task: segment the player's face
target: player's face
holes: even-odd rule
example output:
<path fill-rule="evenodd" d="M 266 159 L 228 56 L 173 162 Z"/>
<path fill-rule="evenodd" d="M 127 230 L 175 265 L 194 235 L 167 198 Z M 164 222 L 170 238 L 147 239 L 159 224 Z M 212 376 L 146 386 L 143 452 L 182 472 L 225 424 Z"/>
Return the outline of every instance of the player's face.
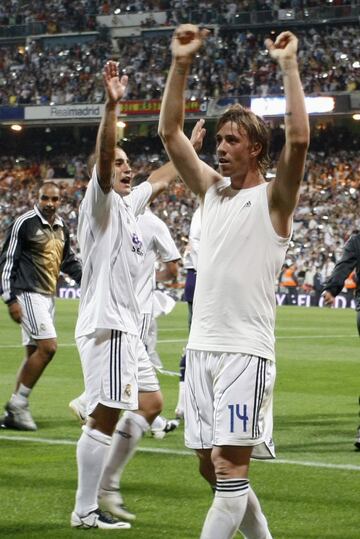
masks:
<path fill-rule="evenodd" d="M 115 169 L 114 190 L 121 196 L 125 196 L 129 194 L 131 189 L 131 185 L 132 173 L 131 168 L 126 154 L 121 148 L 116 148 L 115 161 L 114 165 Z"/>
<path fill-rule="evenodd" d="M 39 193 L 38 206 L 42 214 L 47 221 L 51 223 L 54 221 L 56 212 L 60 205 L 60 190 L 56 186 L 50 185 L 45 185 L 40 189 Z"/>
<path fill-rule="evenodd" d="M 232 185 L 237 178 L 243 179 L 246 175 L 253 160 L 251 151 L 252 147 L 245 129 L 241 128 L 239 129 L 236 123 L 229 121 L 223 125 L 216 135 L 216 149 L 219 165 L 220 173 L 224 176 L 228 176 L 232 178 Z"/>

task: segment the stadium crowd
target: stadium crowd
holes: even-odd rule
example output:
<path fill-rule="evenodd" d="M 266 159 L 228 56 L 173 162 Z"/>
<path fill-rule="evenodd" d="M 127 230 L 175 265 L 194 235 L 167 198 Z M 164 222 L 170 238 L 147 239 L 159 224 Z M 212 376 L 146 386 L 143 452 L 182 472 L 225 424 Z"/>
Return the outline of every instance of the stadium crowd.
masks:
<path fill-rule="evenodd" d="M 294 267 L 299 285 L 303 285 L 307 292 L 311 287 L 316 273 L 323 283 L 331 272 L 342 251 L 345 242 L 354 230 L 360 230 L 359 198 L 360 182 L 360 159 L 358 151 L 342 150 L 326 154 L 322 151 L 311 151 L 307 160 L 305 178 L 301 192 L 301 200 L 295 215 L 293 238 L 288 252 L 286 264 Z M 39 183 L 44 180 L 57 178 L 61 189 L 62 204 L 60 212 L 70 227 L 73 248 L 78 251 L 76 237 L 78 208 L 85 192 L 88 180 L 85 155 L 80 155 L 72 158 L 68 155 L 62 155 L 39 164 L 30 160 L 3 157 L 0 162 L 0 196 L 1 200 L 0 243 L 2 243 L 7 228 L 15 217 L 21 214 L 33 205 Z M 191 218 L 197 204 L 195 198 L 182 183 L 176 182 L 167 193 L 160 196 L 153 205 L 153 211 L 168 224 L 179 250 L 183 252 L 187 243 Z M 132 162 L 133 173 L 148 174 L 165 160 L 164 154 L 158 155 L 152 161 L 144 154 L 133 156 Z M 206 155 L 207 162 L 214 164 L 213 155 Z M 268 173 L 269 177 L 276 172 L 271 168 Z"/>
<path fill-rule="evenodd" d="M 113 52 L 107 36 L 100 36 L 97 41 L 63 45 L 49 46 L 36 39 L 23 46 L 0 46 L 0 105 L 39 104 L 101 103 L 104 99 L 101 75 L 102 67 L 108 58 L 118 59 L 124 72 L 130 77 L 126 99 L 149 99 L 158 98 L 162 95 L 169 62 L 168 37 L 135 37 L 118 39 L 119 52 Z M 230 30 L 213 34 L 208 40 L 205 53 L 194 64 L 188 91 L 188 98 L 216 98 L 220 96 L 249 95 L 282 95 L 282 86 L 274 64 L 269 58 L 263 45 L 265 32 Z M 346 25 L 338 27 L 331 26 L 304 29 L 297 32 L 301 42 L 299 57 L 304 90 L 307 95 L 322 92 L 352 92 L 360 89 L 359 75 L 360 67 L 358 56 L 360 45 L 360 36 L 357 25 Z M 204 67 L 211 65 L 211 69 Z"/>
<path fill-rule="evenodd" d="M 227 23 L 231 24 L 236 13 L 248 13 L 252 11 L 264 11 L 276 18 L 280 9 L 294 9 L 297 16 L 303 16 L 306 9 L 319 8 L 319 2 L 315 0 L 277 0 L 273 1 L 265 0 L 224 0 L 220 3 L 216 0 L 203 0 L 199 2 L 194 0 L 81 0 L 77 2 L 66 0 L 52 0 L 45 2 L 34 0 L 30 2 L 26 0 L 3 0 L 0 7 L 0 26 L 22 25 L 31 22 L 44 22 L 47 32 L 52 34 L 62 32 L 92 30 L 96 28 L 96 16 L 129 13 L 146 13 L 160 11 L 168 11 L 166 25 L 175 25 L 190 20 L 195 23 Z M 358 0 L 338 0 L 334 3 L 334 7 L 346 7 L 358 5 Z M 328 6 L 332 6 L 333 2 L 327 2 Z M 347 14 L 343 10 L 341 14 Z"/>

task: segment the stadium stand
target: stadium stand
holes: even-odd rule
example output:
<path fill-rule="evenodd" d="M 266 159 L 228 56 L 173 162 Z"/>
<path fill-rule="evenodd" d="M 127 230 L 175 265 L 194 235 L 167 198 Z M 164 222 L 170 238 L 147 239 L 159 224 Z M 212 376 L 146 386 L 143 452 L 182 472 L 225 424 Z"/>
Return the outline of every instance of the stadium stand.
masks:
<path fill-rule="evenodd" d="M 119 59 L 123 71 L 131 77 L 127 95 L 127 99 L 153 99 L 162 96 L 169 59 L 168 36 L 157 36 L 117 38 L 117 51 L 112 50 L 111 41 L 95 35 L 93 41 L 72 44 L 64 43 L 55 44 L 51 41 L 33 40 L 21 45 L 0 46 L 0 105 L 92 103 L 102 103 L 104 98 L 101 80 L 101 70 L 105 60 L 114 57 Z M 209 38 L 205 55 L 195 63 L 190 81 L 188 93 L 188 98 L 205 98 L 242 95 L 279 95 L 282 91 L 279 77 L 261 45 L 267 35 L 266 31 L 257 31 L 221 30 Z M 360 89 L 358 52 L 360 44 L 358 26 L 350 25 L 339 28 L 327 26 L 316 29 L 312 27 L 297 32 L 301 42 L 300 62 L 305 91 L 307 95 L 323 92 L 353 92 Z M 203 68 L 210 63 L 214 66 L 210 71 Z"/>
<path fill-rule="evenodd" d="M 261 44 L 269 34 L 295 25 L 300 42 L 300 66 L 306 95 L 329 95 L 346 99 L 352 94 L 356 105 L 360 89 L 359 62 L 360 35 L 358 23 L 360 12 L 360 0 L 339 0 L 319 3 L 311 0 L 243 0 L 238 2 L 207 0 L 196 2 L 192 0 L 83 0 L 75 3 L 67 0 L 48 1 L 4 0 L 0 7 L 0 107 L 19 110 L 26 106 L 102 104 L 104 98 L 101 71 L 106 58 L 119 59 L 123 71 L 129 75 L 127 100 L 160 100 L 169 64 L 169 37 L 175 24 L 186 21 L 209 25 L 212 30 L 205 53 L 194 65 L 187 96 L 190 101 L 240 99 L 246 96 L 280 96 L 282 88 L 273 65 Z M 322 118 L 312 120 L 312 140 L 302 192 L 302 201 L 296 213 L 293 239 L 288 254 L 288 264 L 295 263 L 300 287 L 307 287 L 317 272 L 322 281 L 342 250 L 343 244 L 353 229 L 360 229 L 358 190 L 360 177 L 359 130 L 333 116 L 326 123 Z M 68 137 L 70 128 L 79 131 L 79 122 L 73 118 L 67 132 L 47 121 L 45 133 L 23 138 L 21 152 L 0 128 L 4 154 L 0 161 L 0 187 L 1 203 L 0 242 L 11 219 L 32 205 L 40 179 L 55 178 L 60 182 L 64 202 L 61 211 L 71 227 L 73 245 L 76 249 L 77 209 L 87 186 L 86 155 L 92 150 L 95 120 L 89 125 L 88 134 Z M 157 201 L 154 211 L 167 222 L 180 249 L 184 249 L 195 200 L 183 187 L 178 185 Z M 123 139 L 124 146 L 131 158 L 134 172 L 148 173 L 167 159 L 156 135 L 156 114 L 132 136 L 129 146 Z M 278 122 L 271 122 L 273 133 L 273 157 L 281 146 L 283 131 Z M 211 144 L 207 143 L 203 153 L 210 165 L 216 165 Z M 215 113 L 207 123 L 211 134 Z M 143 121 L 143 116 L 133 119 L 135 124 Z"/>

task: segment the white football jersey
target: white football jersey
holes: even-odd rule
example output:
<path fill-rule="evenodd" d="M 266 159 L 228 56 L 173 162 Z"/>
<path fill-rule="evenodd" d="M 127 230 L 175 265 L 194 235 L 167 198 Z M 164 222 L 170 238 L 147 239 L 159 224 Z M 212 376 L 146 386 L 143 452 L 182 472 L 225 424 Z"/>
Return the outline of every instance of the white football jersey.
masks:
<path fill-rule="evenodd" d="M 198 253 L 200 241 L 201 229 L 201 209 L 199 206 L 195 211 L 192 217 L 189 234 L 189 239 L 188 244 L 185 251 L 183 259 L 183 263 L 184 269 L 195 269 L 196 271 L 197 265 Z"/>
<path fill-rule="evenodd" d="M 99 186 L 95 167 L 79 212 L 78 239 L 83 269 L 79 313 L 75 333 L 76 337 L 90 334 L 97 329 L 105 328 L 118 330 L 138 335 L 140 310 L 135 291 L 143 259 L 145 253 L 140 231 L 135 217 L 144 210 L 152 193 L 152 188 L 150 182 L 145 182 L 132 192 L 131 196 L 122 199 L 113 189 L 106 195 Z"/>
<path fill-rule="evenodd" d="M 274 360 L 275 290 L 275 283 L 282 266 L 289 240 L 281 237 L 275 232 L 269 214 L 266 183 L 248 189 L 236 190 L 232 189 L 228 180 L 224 179 L 208 189 L 205 197 L 201 223 L 201 234 L 192 322 L 188 345 L 189 349 L 219 352 L 240 352 Z"/>
<path fill-rule="evenodd" d="M 144 256 L 136 290 L 140 306 L 141 313 L 148 313 L 153 314 L 153 296 L 156 284 L 155 262 L 159 259 L 163 262 L 168 262 L 178 260 L 181 256 L 172 238 L 169 230 L 167 226 L 162 220 L 152 213 L 150 209 L 146 208 L 145 212 L 138 216 L 137 221 L 141 232 L 145 256 Z"/>

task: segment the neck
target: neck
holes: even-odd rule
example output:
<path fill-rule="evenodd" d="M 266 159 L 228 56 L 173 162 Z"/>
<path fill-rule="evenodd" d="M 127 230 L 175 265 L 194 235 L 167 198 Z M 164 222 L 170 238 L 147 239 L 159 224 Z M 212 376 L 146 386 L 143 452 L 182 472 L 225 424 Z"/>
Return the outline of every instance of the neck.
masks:
<path fill-rule="evenodd" d="M 231 184 L 232 188 L 240 190 L 241 189 L 246 189 L 254 187 L 261 184 L 265 183 L 265 179 L 259 170 L 254 171 L 249 171 L 246 175 L 242 176 L 234 174 L 231 178 Z"/>

